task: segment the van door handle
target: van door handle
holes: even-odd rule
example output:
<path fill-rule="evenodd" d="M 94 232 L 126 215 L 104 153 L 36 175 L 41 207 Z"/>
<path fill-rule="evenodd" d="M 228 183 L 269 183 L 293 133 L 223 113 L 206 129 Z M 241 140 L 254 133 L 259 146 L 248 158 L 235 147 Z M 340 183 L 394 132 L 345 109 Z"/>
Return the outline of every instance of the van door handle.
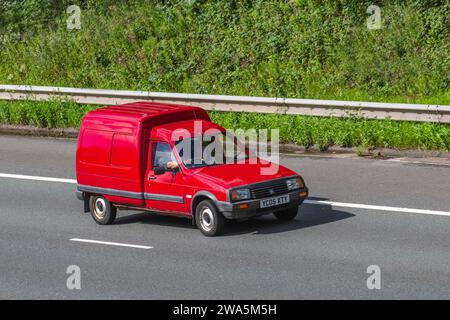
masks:
<path fill-rule="evenodd" d="M 148 178 L 148 180 L 155 180 L 156 178 L 156 176 L 154 175 L 149 175 Z"/>

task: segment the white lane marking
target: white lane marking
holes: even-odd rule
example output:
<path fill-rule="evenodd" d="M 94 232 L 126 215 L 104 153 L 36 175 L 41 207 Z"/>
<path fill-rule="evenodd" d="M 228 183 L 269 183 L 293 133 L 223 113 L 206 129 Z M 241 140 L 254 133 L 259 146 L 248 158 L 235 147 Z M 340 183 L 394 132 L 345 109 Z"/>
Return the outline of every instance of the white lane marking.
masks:
<path fill-rule="evenodd" d="M 412 213 L 420 214 L 433 215 L 450 216 L 450 212 L 445 211 L 441 211 L 421 209 L 408 208 L 396 207 L 385 206 L 371 205 L 351 203 L 335 202 L 331 201 L 313 200 L 308 200 L 308 199 L 303 202 L 305 203 L 315 205 L 329 205 L 337 207 L 342 207 L 363 209 L 395 212 Z M 8 174 L 0 173 L 0 178 L 5 178 L 20 179 L 41 181 L 52 182 L 59 182 L 66 183 L 75 184 L 78 182 L 74 179 L 64 179 L 47 177 L 33 176 L 22 175 Z"/>
<path fill-rule="evenodd" d="M 330 205 L 336 207 L 342 207 L 364 209 L 371 210 L 388 211 L 392 212 L 413 213 L 418 214 L 433 215 L 450 216 L 450 212 L 444 211 L 431 210 L 421 209 L 408 208 L 387 206 L 369 205 L 352 203 L 334 202 L 330 201 L 314 200 L 308 200 L 308 199 L 303 202 L 307 204 L 318 205 Z"/>
<path fill-rule="evenodd" d="M 122 243 L 112 242 L 102 241 L 85 239 L 73 238 L 68 240 L 73 241 L 87 243 L 99 244 L 117 246 L 126 247 L 142 249 L 151 249 L 154 247 L 148 246 L 138 245 Z"/>
<path fill-rule="evenodd" d="M 75 184 L 78 182 L 74 179 L 65 179 L 48 177 L 34 176 L 24 175 L 10 174 L 0 173 L 0 178 L 8 178 L 12 179 L 29 180 L 40 181 L 51 182 L 55 182 L 66 183 Z"/>

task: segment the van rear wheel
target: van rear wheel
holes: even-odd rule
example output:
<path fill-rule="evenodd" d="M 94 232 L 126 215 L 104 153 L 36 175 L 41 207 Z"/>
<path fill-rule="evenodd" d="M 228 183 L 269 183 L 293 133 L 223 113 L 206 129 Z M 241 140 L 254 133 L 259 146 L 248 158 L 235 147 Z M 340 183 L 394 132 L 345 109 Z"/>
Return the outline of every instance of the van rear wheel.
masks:
<path fill-rule="evenodd" d="M 101 225 L 105 225 L 112 224 L 116 217 L 117 209 L 107 200 L 101 196 L 90 196 L 90 208 L 91 214 L 96 223 Z"/>
<path fill-rule="evenodd" d="M 219 235 L 222 231 L 224 226 L 225 220 L 223 216 L 218 210 L 212 201 L 208 200 L 204 200 L 199 203 L 196 208 L 195 213 L 195 221 L 198 228 L 205 236 L 215 236 Z"/>

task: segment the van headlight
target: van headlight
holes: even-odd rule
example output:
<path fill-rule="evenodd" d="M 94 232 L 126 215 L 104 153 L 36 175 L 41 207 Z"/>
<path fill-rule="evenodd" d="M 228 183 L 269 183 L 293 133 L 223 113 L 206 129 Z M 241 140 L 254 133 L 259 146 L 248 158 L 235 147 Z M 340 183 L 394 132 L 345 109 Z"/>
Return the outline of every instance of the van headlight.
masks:
<path fill-rule="evenodd" d="M 295 178 L 286 180 L 286 184 L 289 191 L 299 189 L 303 187 L 303 183 L 301 179 L 299 177 Z"/>
<path fill-rule="evenodd" d="M 246 188 L 242 188 L 244 189 L 236 189 L 231 192 L 231 200 L 234 201 L 245 200 L 250 199 L 250 190 Z"/>

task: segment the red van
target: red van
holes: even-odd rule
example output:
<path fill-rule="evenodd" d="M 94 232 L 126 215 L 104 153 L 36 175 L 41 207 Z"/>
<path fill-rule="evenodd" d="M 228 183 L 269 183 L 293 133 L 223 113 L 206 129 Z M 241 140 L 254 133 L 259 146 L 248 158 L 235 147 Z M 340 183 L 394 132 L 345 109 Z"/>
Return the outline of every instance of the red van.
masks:
<path fill-rule="evenodd" d="M 206 111 L 198 107 L 142 102 L 127 104 L 96 109 L 86 114 L 80 128 L 76 156 L 77 198 L 84 201 L 84 211 L 90 212 L 97 223 L 104 225 L 114 223 L 117 209 L 146 211 L 190 218 L 206 236 L 218 235 L 222 230 L 226 219 L 242 219 L 272 213 L 280 220 L 291 220 L 297 215 L 298 207 L 308 195 L 308 190 L 302 178 L 296 173 L 282 166 L 278 166 L 276 172 L 269 174 L 260 174 L 267 163 L 256 157 L 252 157 L 246 147 L 237 139 L 229 135 L 225 129 L 211 122 Z M 231 143 L 233 149 L 240 157 L 232 156 L 232 161 L 215 150 L 207 160 L 205 154 L 212 140 L 220 147 L 225 140 Z"/>

